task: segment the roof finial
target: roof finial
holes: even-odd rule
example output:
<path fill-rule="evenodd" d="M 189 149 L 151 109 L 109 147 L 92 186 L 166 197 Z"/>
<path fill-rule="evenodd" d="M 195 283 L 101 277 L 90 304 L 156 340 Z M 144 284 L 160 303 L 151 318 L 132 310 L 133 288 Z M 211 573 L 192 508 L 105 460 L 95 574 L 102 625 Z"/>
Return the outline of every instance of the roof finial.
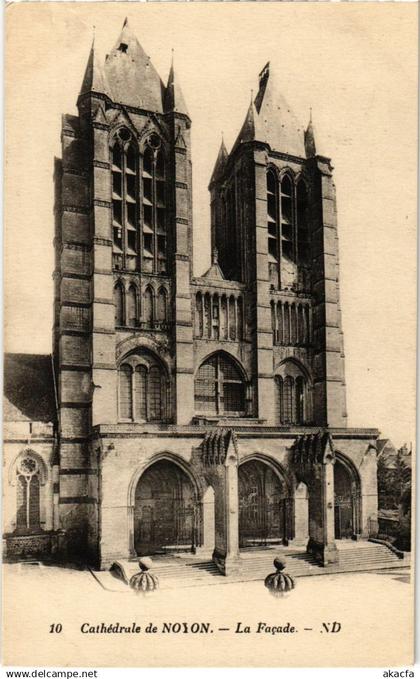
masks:
<path fill-rule="evenodd" d="M 310 107 L 310 121 L 308 122 L 312 123 L 312 107 Z"/>
<path fill-rule="evenodd" d="M 252 87 L 250 91 L 251 95 L 251 100 L 250 102 L 252 106 L 254 95 Z"/>
<path fill-rule="evenodd" d="M 128 17 L 126 16 L 124 20 L 123 27 L 124 28 L 128 23 Z"/>
<path fill-rule="evenodd" d="M 92 25 L 92 44 L 96 43 L 95 42 L 95 38 L 96 26 L 94 25 Z"/>
<path fill-rule="evenodd" d="M 216 246 L 213 248 L 212 255 L 212 263 L 213 265 L 217 265 L 218 263 L 218 249 Z"/>

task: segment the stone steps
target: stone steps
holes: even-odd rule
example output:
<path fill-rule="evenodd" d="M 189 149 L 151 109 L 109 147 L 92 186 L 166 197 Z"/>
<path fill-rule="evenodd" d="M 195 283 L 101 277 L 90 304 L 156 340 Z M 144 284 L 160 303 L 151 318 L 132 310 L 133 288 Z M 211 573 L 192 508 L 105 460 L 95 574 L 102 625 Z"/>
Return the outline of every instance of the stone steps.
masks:
<path fill-rule="evenodd" d="M 270 573 L 274 571 L 273 560 L 277 553 L 270 551 L 266 553 L 252 554 L 248 553 L 243 557 L 244 568 L 242 574 L 226 577 L 221 575 L 212 561 L 207 561 L 188 563 L 174 563 L 156 562 L 153 569 L 159 576 L 162 589 L 177 587 L 197 586 L 211 584 L 225 584 L 233 582 L 262 580 Z M 286 572 L 297 578 L 318 575 L 386 569 L 407 567 L 407 563 L 385 546 L 369 545 L 343 549 L 339 550 L 339 562 L 325 567 L 319 565 L 313 556 L 303 552 L 280 554 L 286 560 Z"/>
<path fill-rule="evenodd" d="M 409 567 L 409 557 L 401 559 L 384 544 L 363 543 L 354 545 L 341 546 L 338 550 L 339 562 L 324 567 L 318 564 L 314 556 L 303 551 L 289 551 L 270 549 L 263 551 L 249 551 L 241 553 L 242 561 L 242 573 L 226 577 L 221 574 L 214 562 L 207 558 L 170 556 L 153 558 L 153 571 L 159 577 L 161 589 L 168 589 L 251 581 L 263 581 L 268 574 L 274 572 L 273 560 L 277 556 L 286 560 L 286 572 L 297 578 L 342 573 L 376 571 L 386 569 L 400 569 Z M 114 591 L 126 591 L 127 585 L 113 577 L 111 573 L 102 571 L 92 575 L 107 589 Z M 137 559 L 127 562 L 122 562 L 129 578 L 138 568 Z"/>

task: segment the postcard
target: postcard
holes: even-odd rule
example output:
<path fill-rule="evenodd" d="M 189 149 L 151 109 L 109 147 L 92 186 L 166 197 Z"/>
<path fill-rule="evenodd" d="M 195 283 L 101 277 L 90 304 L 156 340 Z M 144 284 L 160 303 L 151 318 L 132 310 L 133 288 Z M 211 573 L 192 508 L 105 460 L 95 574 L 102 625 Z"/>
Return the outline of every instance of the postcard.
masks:
<path fill-rule="evenodd" d="M 31 2 L 6 7 L 5 266 L 4 449 L 3 458 L 3 662 L 9 666 L 66 667 L 407 667 L 414 662 L 414 616 L 412 494 L 415 442 L 417 128 L 417 8 L 415 3 L 241 3 Z"/>

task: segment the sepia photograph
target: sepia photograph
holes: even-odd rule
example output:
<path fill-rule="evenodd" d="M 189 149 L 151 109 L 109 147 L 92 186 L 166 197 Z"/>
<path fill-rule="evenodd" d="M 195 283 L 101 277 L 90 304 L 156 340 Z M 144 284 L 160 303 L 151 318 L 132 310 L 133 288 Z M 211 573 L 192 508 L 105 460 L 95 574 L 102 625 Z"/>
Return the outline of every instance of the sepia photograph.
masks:
<path fill-rule="evenodd" d="M 414 540 L 412 484 L 416 436 L 417 7 L 415 3 L 252 3 L 32 2 L 7 5 L 5 13 L 5 144 L 3 482 L 3 661 L 9 666 L 121 667 L 297 667 L 410 666 L 414 661 Z"/>

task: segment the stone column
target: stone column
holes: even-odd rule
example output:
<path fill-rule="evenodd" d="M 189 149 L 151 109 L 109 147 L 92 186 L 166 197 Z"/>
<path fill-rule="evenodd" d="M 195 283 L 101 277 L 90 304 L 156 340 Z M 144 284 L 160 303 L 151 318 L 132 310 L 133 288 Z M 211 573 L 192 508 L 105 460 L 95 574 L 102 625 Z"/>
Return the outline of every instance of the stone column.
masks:
<path fill-rule="evenodd" d="M 309 539 L 307 547 L 308 552 L 314 554 L 317 559 L 324 565 L 337 562 L 338 556 L 334 538 L 334 489 L 333 464 L 329 459 L 328 461 L 314 464 L 314 472 L 309 489 Z"/>
<path fill-rule="evenodd" d="M 211 555 L 215 547 L 215 492 L 211 486 L 209 486 L 203 496 L 202 511 L 203 538 L 201 547 L 197 548 L 197 553 L 202 554 L 207 554 Z"/>
<path fill-rule="evenodd" d="M 218 465 L 215 480 L 215 511 L 216 533 L 215 548 L 213 554 L 213 559 L 221 572 L 225 575 L 235 574 L 241 572 L 241 561 L 239 553 L 239 509 L 238 486 L 238 462 L 237 455 L 234 445 L 230 442 L 225 459 L 223 464 Z"/>

